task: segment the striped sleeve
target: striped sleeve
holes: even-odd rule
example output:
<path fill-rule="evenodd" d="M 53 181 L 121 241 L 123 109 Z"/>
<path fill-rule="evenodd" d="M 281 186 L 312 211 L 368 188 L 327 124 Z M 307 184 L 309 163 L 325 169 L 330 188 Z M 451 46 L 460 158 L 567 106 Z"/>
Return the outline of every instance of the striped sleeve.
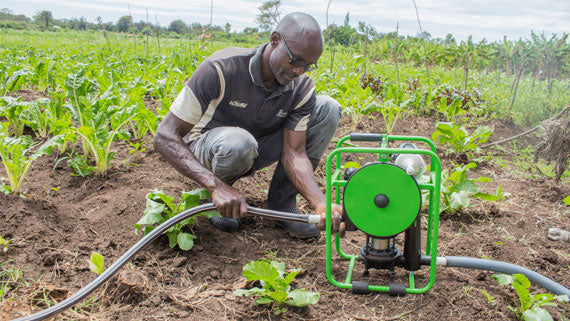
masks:
<path fill-rule="evenodd" d="M 196 125 L 200 120 L 212 102 L 220 98 L 221 90 L 219 71 L 212 62 L 206 61 L 199 66 L 192 76 L 189 82 L 182 89 L 170 107 L 170 111 L 176 116 L 182 120 L 191 124 Z"/>

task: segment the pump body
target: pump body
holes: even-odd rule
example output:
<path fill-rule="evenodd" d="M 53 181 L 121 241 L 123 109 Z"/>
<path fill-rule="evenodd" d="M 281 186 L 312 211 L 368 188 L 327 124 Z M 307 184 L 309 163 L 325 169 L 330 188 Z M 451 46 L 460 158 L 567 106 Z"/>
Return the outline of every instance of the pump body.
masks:
<path fill-rule="evenodd" d="M 413 136 L 393 136 L 382 134 L 352 134 L 341 139 L 336 148 L 327 158 L 326 169 L 327 224 L 326 229 L 327 277 L 333 285 L 343 288 L 349 288 L 358 293 L 366 293 L 370 291 L 384 291 L 396 295 L 403 295 L 407 293 L 423 293 L 430 289 L 435 280 L 439 213 L 439 205 L 441 174 L 441 163 L 435 152 L 435 144 L 426 138 Z M 334 193 L 336 203 L 344 205 L 343 219 L 349 231 L 361 230 L 366 236 L 366 241 L 358 253 L 352 254 L 344 253 L 340 248 L 339 236 L 335 234 L 335 250 L 343 258 L 349 260 L 345 282 L 335 280 L 332 274 L 332 236 L 330 230 L 330 209 Z M 361 278 L 367 278 L 370 269 L 389 270 L 391 276 L 396 268 L 400 267 L 409 271 L 409 282 L 407 286 L 402 284 L 372 285 L 365 280 L 356 280 L 353 272 L 356 262 L 364 264 L 365 271 Z M 359 168 L 342 168 L 341 155 L 349 153 L 378 154 L 378 161 L 369 163 Z M 429 281 L 424 287 L 416 288 L 413 273 L 420 269 L 420 258 L 423 254 L 431 256 Z M 426 242 L 422 252 L 421 235 L 422 192 L 427 193 L 428 206 Z M 379 147 L 362 148 L 350 147 L 342 147 L 344 142 L 350 139 L 352 141 L 370 141 L 379 143 Z M 396 246 L 396 237 L 404 233 L 403 252 Z M 387 148 L 388 142 L 408 141 L 397 148 Z M 429 160 L 430 169 L 428 175 L 421 177 L 425 170 L 424 157 Z M 419 149 L 411 142 L 428 144 L 429 149 Z"/>

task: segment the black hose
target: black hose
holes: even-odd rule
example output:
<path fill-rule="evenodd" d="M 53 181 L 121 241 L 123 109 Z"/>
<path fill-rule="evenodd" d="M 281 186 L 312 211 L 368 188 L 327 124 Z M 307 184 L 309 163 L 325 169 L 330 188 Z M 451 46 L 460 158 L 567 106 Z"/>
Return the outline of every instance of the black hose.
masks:
<path fill-rule="evenodd" d="M 215 206 L 211 203 L 198 206 L 178 214 L 155 228 L 148 234 L 140 240 L 100 275 L 96 279 L 67 299 L 53 306 L 29 316 L 15 320 L 18 321 L 43 320 L 53 316 L 71 307 L 76 304 L 91 293 L 108 280 L 125 264 L 129 261 L 141 250 L 147 245 L 161 235 L 170 228 L 186 219 L 206 211 L 215 210 Z M 310 223 L 314 223 L 318 216 L 316 215 L 309 215 L 295 214 L 264 209 L 247 206 L 248 213 L 258 216 L 280 220 Z"/>
<path fill-rule="evenodd" d="M 437 264 L 450 267 L 468 268 L 471 269 L 487 270 L 501 273 L 512 274 L 520 273 L 524 275 L 533 283 L 539 284 L 547 290 L 557 295 L 568 295 L 570 298 L 570 290 L 550 279 L 536 272 L 520 266 L 500 261 L 457 256 L 446 256 L 444 257 L 437 257 Z M 420 262 L 423 265 L 430 265 L 430 256 L 422 256 Z"/>

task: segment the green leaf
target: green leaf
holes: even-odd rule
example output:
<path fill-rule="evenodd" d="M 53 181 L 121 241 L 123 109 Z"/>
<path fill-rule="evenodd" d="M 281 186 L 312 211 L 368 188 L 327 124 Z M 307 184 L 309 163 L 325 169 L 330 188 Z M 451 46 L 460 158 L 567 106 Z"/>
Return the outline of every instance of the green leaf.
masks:
<path fill-rule="evenodd" d="M 496 195 L 484 193 L 477 193 L 472 196 L 486 201 L 495 201 L 499 200 L 499 197 Z"/>
<path fill-rule="evenodd" d="M 289 285 L 293 280 L 296 276 L 301 270 L 302 269 L 298 268 L 297 269 L 289 273 L 284 279 L 284 283 L 285 285 Z"/>
<path fill-rule="evenodd" d="M 297 289 L 290 292 L 289 295 L 289 300 L 286 301 L 287 304 L 294 306 L 301 307 L 306 306 L 310 304 L 315 304 L 319 301 L 320 297 L 320 292 L 315 292 L 307 291 L 304 289 Z"/>
<path fill-rule="evenodd" d="M 461 192 L 453 192 L 450 197 L 450 207 L 452 210 L 456 210 L 460 208 L 466 208 L 469 204 L 469 198 L 467 192 L 463 191 L 459 191 Z"/>
<path fill-rule="evenodd" d="M 500 286 L 509 285 L 511 284 L 513 280 L 513 276 L 512 275 L 502 274 L 496 274 L 492 276 L 497 281 Z"/>
<path fill-rule="evenodd" d="M 233 292 L 234 295 L 239 296 L 249 296 L 255 294 L 260 294 L 266 291 L 262 289 L 257 287 L 253 287 L 252 289 L 238 289 Z"/>
<path fill-rule="evenodd" d="M 162 201 L 168 208 L 171 211 L 175 209 L 174 200 L 173 202 L 173 197 L 169 196 L 162 191 L 157 189 L 155 189 L 155 190 L 147 195 L 147 199 L 150 199 L 154 201 Z"/>
<path fill-rule="evenodd" d="M 191 250 L 194 245 L 194 240 L 196 236 L 189 233 L 179 233 L 177 237 L 178 246 L 183 250 Z"/>
<path fill-rule="evenodd" d="M 176 232 L 167 232 L 166 234 L 168 238 L 169 242 L 169 244 L 170 248 L 174 248 L 177 244 L 178 241 L 177 234 Z"/>
<path fill-rule="evenodd" d="M 522 315 L 522 319 L 526 321 L 552 321 L 553 319 L 549 312 L 546 310 L 542 308 L 538 307 L 534 307 L 534 308 L 525 311 Z"/>
<path fill-rule="evenodd" d="M 256 305 L 268 304 L 274 302 L 274 300 L 268 297 L 263 297 L 256 299 L 255 304 Z"/>
<path fill-rule="evenodd" d="M 148 198 L 146 204 L 146 209 L 144 210 L 143 215 L 135 225 L 135 227 L 138 231 L 141 225 L 146 225 L 159 224 L 165 221 L 165 220 L 162 214 L 166 208 L 164 204 L 156 202 Z"/>
<path fill-rule="evenodd" d="M 268 262 L 262 261 L 253 261 L 255 262 L 250 262 L 243 267 L 243 275 L 246 277 L 248 281 L 257 280 L 261 280 L 266 282 L 273 287 L 275 287 L 275 280 L 280 277 L 280 273 L 276 268 L 271 266 Z"/>
<path fill-rule="evenodd" d="M 283 290 L 277 290 L 269 293 L 269 297 L 275 301 L 280 304 L 284 303 L 288 299 L 288 295 L 287 291 Z"/>
<path fill-rule="evenodd" d="M 91 255 L 91 260 L 90 258 L 89 264 L 90 270 L 94 273 L 98 275 L 102 274 L 104 271 L 104 257 L 100 254 L 94 251 Z"/>
<path fill-rule="evenodd" d="M 568 196 L 564 198 L 563 201 L 565 204 L 570 206 L 570 196 Z"/>
<path fill-rule="evenodd" d="M 531 306 L 533 302 L 529 292 L 530 283 L 528 279 L 522 274 L 513 274 L 513 281 L 511 284 L 517 293 L 519 297 L 521 303 L 521 307 L 522 311 L 528 310 Z"/>
<path fill-rule="evenodd" d="M 568 295 L 558 295 L 554 296 L 554 299 L 560 302 L 565 304 L 569 302 L 569 298 Z"/>

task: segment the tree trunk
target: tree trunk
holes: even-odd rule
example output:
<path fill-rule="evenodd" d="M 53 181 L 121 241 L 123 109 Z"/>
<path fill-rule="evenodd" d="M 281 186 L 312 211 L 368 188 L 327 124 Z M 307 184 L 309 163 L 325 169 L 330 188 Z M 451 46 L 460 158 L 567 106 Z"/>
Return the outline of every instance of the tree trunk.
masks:
<path fill-rule="evenodd" d="M 511 111 L 514 106 L 516 96 L 520 79 L 521 78 L 525 68 L 528 61 L 529 60 L 526 60 L 522 63 L 520 71 L 516 79 L 516 83 L 510 107 Z"/>
<path fill-rule="evenodd" d="M 467 52 L 465 56 L 464 73 L 464 89 L 467 93 L 468 89 L 468 82 L 469 64 L 469 53 Z"/>

